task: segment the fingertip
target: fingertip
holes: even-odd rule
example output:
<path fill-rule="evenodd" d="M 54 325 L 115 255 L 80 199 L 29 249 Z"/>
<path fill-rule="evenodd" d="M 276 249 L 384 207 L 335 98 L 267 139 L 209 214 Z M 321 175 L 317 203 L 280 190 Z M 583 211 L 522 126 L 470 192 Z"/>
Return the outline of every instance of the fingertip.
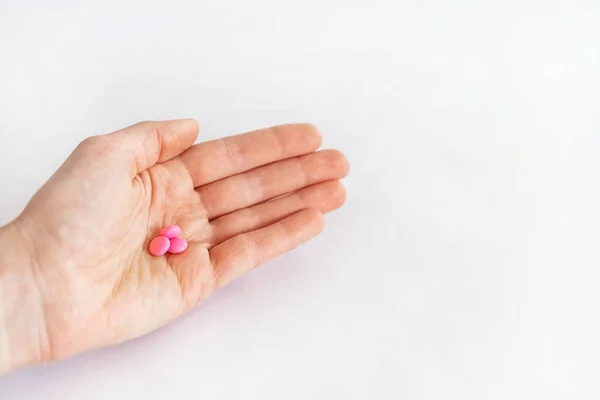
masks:
<path fill-rule="evenodd" d="M 188 126 L 189 131 L 194 133 L 196 137 L 199 133 L 200 127 L 198 121 L 194 118 L 187 118 L 185 119 L 181 119 L 182 123 Z"/>
<path fill-rule="evenodd" d="M 332 172 L 332 178 L 339 179 L 346 177 L 349 171 L 349 164 L 348 160 L 344 154 L 340 151 L 335 149 L 328 149 L 315 153 L 320 157 L 319 159 L 322 164 L 327 170 Z"/>
<path fill-rule="evenodd" d="M 330 180 L 302 189 L 296 193 L 301 197 L 304 208 L 315 208 L 319 210 L 324 214 L 328 213 L 341 207 L 345 203 L 347 194 L 346 189 L 342 182 L 339 180 Z"/>
<path fill-rule="evenodd" d="M 300 216 L 306 219 L 306 221 L 310 224 L 311 230 L 316 234 L 320 233 L 324 229 L 325 225 L 325 221 L 324 214 L 316 208 L 311 208 L 300 212 Z"/>
<path fill-rule="evenodd" d="M 283 137 L 288 137 L 294 139 L 294 142 L 302 143 L 305 152 L 311 152 L 319 149 L 323 143 L 323 137 L 318 127 L 314 124 L 305 122 L 303 123 L 276 125 L 270 128 L 270 130 Z"/>
<path fill-rule="evenodd" d="M 331 203 L 332 207 L 331 210 L 337 209 L 343 206 L 347 198 L 347 190 L 345 186 L 340 180 L 332 182 L 331 195 Z"/>
<path fill-rule="evenodd" d="M 165 121 L 164 124 L 170 129 L 168 129 L 172 134 L 184 139 L 186 143 L 189 143 L 188 147 L 192 145 L 195 141 L 199 133 L 199 125 L 196 119 L 192 118 L 187 118 L 185 119 L 177 119 Z"/>
<path fill-rule="evenodd" d="M 345 154 L 338 150 L 332 150 L 336 153 L 338 161 L 339 169 L 341 174 L 341 178 L 343 178 L 347 176 L 350 170 L 350 164 L 348 159 L 345 155 Z"/>
<path fill-rule="evenodd" d="M 318 149 L 322 146 L 323 140 L 322 134 L 319 128 L 315 125 L 311 123 L 306 123 L 301 125 L 306 132 L 306 140 L 310 143 L 310 147 L 314 150 Z"/>
<path fill-rule="evenodd" d="M 351 168 L 351 165 L 347 157 L 344 154 L 345 166 L 345 171 L 344 178 L 348 176 L 350 172 Z"/>

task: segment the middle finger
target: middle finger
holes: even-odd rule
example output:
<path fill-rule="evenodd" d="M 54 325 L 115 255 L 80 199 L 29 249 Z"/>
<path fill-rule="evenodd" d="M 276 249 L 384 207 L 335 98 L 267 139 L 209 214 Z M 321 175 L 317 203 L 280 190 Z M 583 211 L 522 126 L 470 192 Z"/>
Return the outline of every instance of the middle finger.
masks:
<path fill-rule="evenodd" d="M 200 195 L 209 220 L 213 219 L 240 209 L 252 206 L 257 204 L 316 183 L 345 177 L 348 171 L 348 163 L 345 157 L 341 152 L 334 150 L 326 150 L 277 162 L 197 188 L 196 190 Z"/>

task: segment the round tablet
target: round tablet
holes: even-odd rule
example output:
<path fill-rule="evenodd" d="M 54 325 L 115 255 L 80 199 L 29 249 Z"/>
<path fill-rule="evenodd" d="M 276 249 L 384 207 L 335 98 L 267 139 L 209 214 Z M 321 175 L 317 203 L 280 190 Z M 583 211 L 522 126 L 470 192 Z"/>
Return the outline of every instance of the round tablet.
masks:
<path fill-rule="evenodd" d="M 170 242 L 170 246 L 168 250 L 168 252 L 173 254 L 177 254 L 181 253 L 187 249 L 188 245 L 187 241 L 185 239 L 179 238 L 172 238 Z"/>
<path fill-rule="evenodd" d="M 160 236 L 165 236 L 170 239 L 177 238 L 180 234 L 181 236 L 182 231 L 180 227 L 176 225 L 171 225 L 173 226 L 168 226 L 163 228 L 159 233 Z"/>
<path fill-rule="evenodd" d="M 150 242 L 149 249 L 150 253 L 155 256 L 162 256 L 168 251 L 171 244 L 169 238 L 165 236 L 158 236 Z"/>

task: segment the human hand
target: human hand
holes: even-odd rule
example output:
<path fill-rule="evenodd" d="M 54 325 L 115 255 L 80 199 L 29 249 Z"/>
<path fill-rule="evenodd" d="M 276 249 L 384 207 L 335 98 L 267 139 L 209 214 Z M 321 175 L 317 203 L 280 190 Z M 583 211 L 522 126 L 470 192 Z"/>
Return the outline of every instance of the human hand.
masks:
<path fill-rule="evenodd" d="M 10 244 L 10 249 L 0 259 L 0 334 L 0 372 L 30 364 L 55 360 L 91 349 L 118 343 L 152 331 L 191 309 L 212 293 L 240 275 L 316 236 L 323 228 L 323 214 L 341 206 L 345 199 L 345 191 L 339 180 L 348 172 L 348 162 L 338 151 L 316 151 L 322 140 L 316 128 L 307 124 L 286 125 L 194 145 L 199 130 L 194 120 L 177 120 L 165 122 L 145 122 L 110 134 L 93 137 L 82 142 L 64 164 L 38 192 L 16 220 L 0 230 L 0 241 Z M 161 228 L 171 224 L 179 225 L 190 247 L 182 254 L 153 257 L 148 253 L 148 244 Z"/>

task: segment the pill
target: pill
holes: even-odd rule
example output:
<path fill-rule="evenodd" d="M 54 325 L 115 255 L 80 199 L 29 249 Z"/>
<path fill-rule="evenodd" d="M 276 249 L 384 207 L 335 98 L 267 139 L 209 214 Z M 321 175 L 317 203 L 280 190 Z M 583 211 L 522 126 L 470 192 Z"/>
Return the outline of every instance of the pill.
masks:
<path fill-rule="evenodd" d="M 150 253 L 155 256 L 161 256 L 165 254 L 169 250 L 171 243 L 168 237 L 164 236 L 158 236 L 150 242 L 149 249 Z"/>
<path fill-rule="evenodd" d="M 173 226 L 168 226 L 163 228 L 159 233 L 160 236 L 165 236 L 170 239 L 177 238 L 180 234 L 181 236 L 182 231 L 180 227 L 176 225 L 171 225 Z"/>
<path fill-rule="evenodd" d="M 187 241 L 185 239 L 179 238 L 172 238 L 170 242 L 169 253 L 176 254 L 177 254 L 181 253 L 187 249 L 188 245 Z"/>

